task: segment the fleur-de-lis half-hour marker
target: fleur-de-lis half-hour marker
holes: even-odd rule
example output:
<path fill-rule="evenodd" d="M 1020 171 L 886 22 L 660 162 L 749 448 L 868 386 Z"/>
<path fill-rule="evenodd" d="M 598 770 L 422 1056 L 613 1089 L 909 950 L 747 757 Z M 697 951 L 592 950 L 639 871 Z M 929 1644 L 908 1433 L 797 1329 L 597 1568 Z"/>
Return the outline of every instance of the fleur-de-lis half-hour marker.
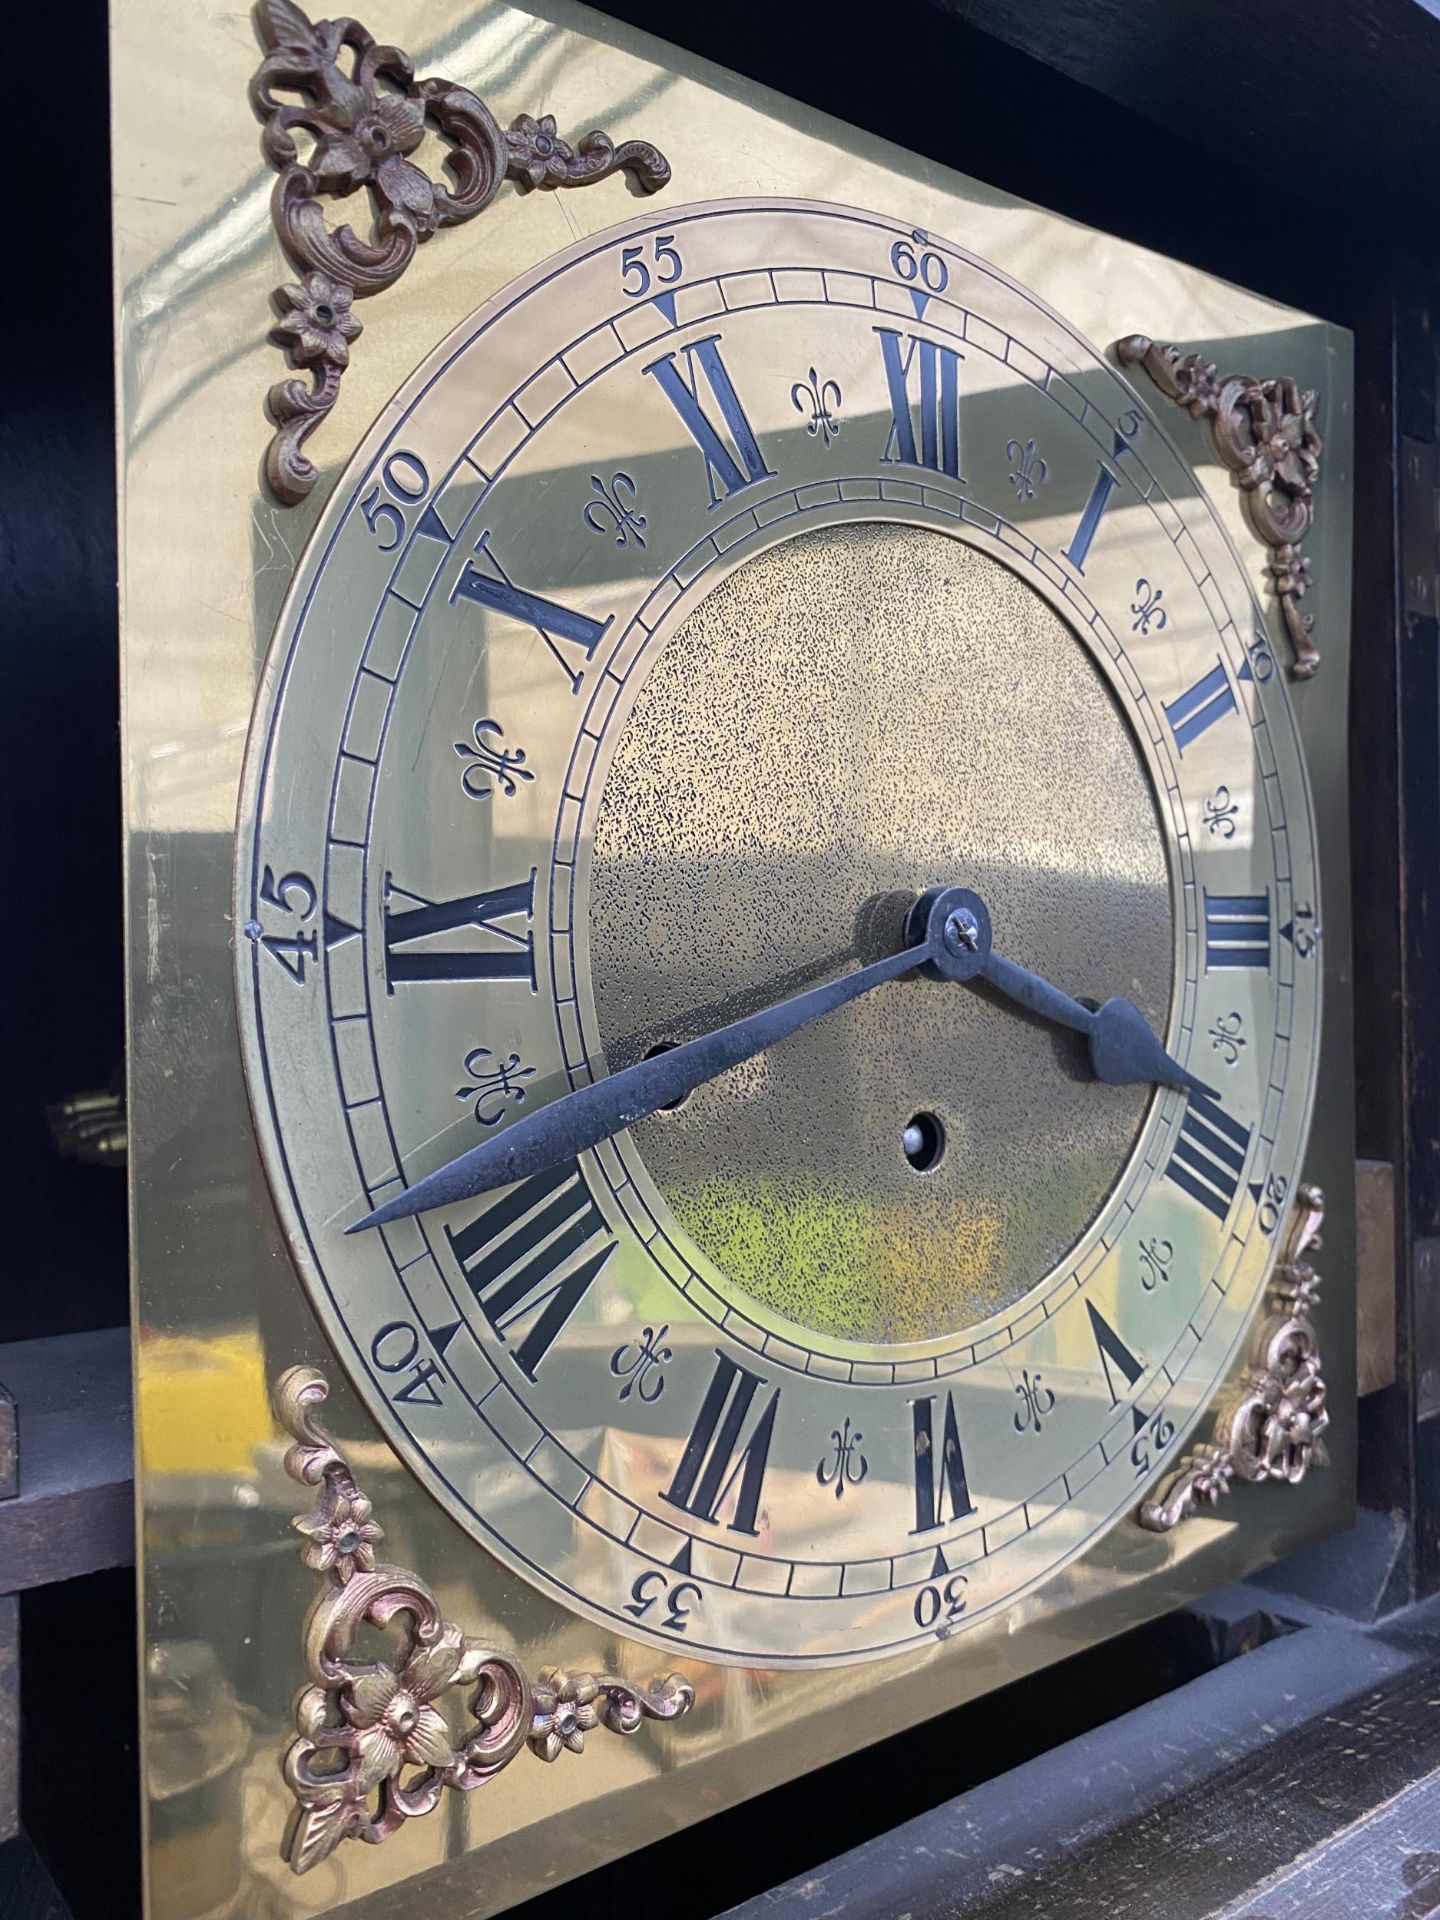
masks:
<path fill-rule="evenodd" d="M 858 1451 L 865 1435 L 858 1431 L 852 1433 L 850 1420 L 846 1417 L 842 1429 L 832 1430 L 830 1453 L 817 1464 L 816 1478 L 821 1488 L 833 1485 L 836 1500 L 841 1499 L 847 1485 L 860 1486 L 868 1475 L 868 1459 Z"/>
<path fill-rule="evenodd" d="M 1135 582 L 1135 599 L 1130 610 L 1135 617 L 1131 631 L 1148 635 L 1153 625 L 1157 631 L 1163 630 L 1168 623 L 1166 611 L 1160 604 L 1163 598 L 1163 589 L 1142 577 Z"/>
<path fill-rule="evenodd" d="M 473 745 L 462 742 L 454 742 L 454 750 L 467 764 L 462 768 L 461 780 L 463 789 L 470 797 L 482 800 L 490 798 L 495 790 L 493 785 L 482 784 L 491 776 L 506 796 L 513 796 L 517 791 L 517 782 L 532 782 L 535 775 L 525 767 L 526 755 L 523 749 L 501 749 L 492 743 L 490 736 L 496 741 L 503 739 L 503 728 L 494 719 L 486 717 L 477 721 L 472 729 Z"/>
<path fill-rule="evenodd" d="M 826 448 L 839 436 L 841 425 L 834 417 L 843 402 L 841 387 L 832 379 L 821 380 L 813 366 L 808 371 L 808 380 L 795 382 L 791 390 L 792 405 L 800 414 L 810 413 L 805 432 L 812 437 L 820 435 Z"/>
<path fill-rule="evenodd" d="M 1013 464 L 1009 479 L 1018 500 L 1025 501 L 1035 498 L 1036 487 L 1048 479 L 1048 463 L 1038 456 L 1034 439 L 1028 439 L 1022 444 L 1017 438 L 1007 442 L 1005 449 L 1006 458 Z"/>
<path fill-rule="evenodd" d="M 512 1052 L 503 1059 L 482 1047 L 471 1051 L 465 1058 L 464 1071 L 469 1078 L 467 1084 L 456 1089 L 456 1098 L 473 1101 L 474 1116 L 481 1126 L 490 1127 L 497 1125 L 503 1117 L 507 1101 L 523 1102 L 527 1091 L 520 1083 L 535 1076 L 536 1068 L 522 1065 L 519 1054 Z"/>
<path fill-rule="evenodd" d="M 583 518 L 592 531 L 599 534 L 613 533 L 615 546 L 624 548 L 632 537 L 640 548 L 645 548 L 644 530 L 648 523 L 646 516 L 635 511 L 638 501 L 638 487 L 631 474 L 616 470 L 608 485 L 596 474 L 590 475 L 592 491 L 599 497 L 585 504 Z"/>

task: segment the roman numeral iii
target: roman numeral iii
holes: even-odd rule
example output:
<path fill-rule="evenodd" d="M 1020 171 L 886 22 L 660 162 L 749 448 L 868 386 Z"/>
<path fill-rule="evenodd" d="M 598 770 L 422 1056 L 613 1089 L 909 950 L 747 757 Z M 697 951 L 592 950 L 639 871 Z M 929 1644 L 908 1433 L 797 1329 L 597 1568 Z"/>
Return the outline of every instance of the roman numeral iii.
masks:
<path fill-rule="evenodd" d="M 673 351 L 643 368 L 642 372 L 656 380 L 673 405 L 703 455 L 711 509 L 740 490 L 772 476 L 719 353 L 720 334 L 715 334 L 684 346 L 685 369 L 682 373 Z M 708 387 L 730 438 L 730 446 L 709 416 L 701 400 L 702 384 Z"/>
<path fill-rule="evenodd" d="M 1204 895 L 1206 971 L 1221 969 L 1268 969 L 1270 965 L 1271 941 L 1271 916 L 1268 890 L 1257 896 L 1212 895 L 1207 890 Z"/>
<path fill-rule="evenodd" d="M 891 422 L 881 459 L 887 463 L 923 466 L 961 481 L 959 458 L 959 366 L 963 357 L 958 351 L 915 335 L 903 336 L 895 329 L 875 328 L 881 346 L 891 406 Z M 912 368 L 920 430 L 918 452 L 912 408 Z"/>
<path fill-rule="evenodd" d="M 762 1489 L 781 1391 L 775 1388 L 741 1444 L 754 1401 L 767 1382 L 717 1349 L 717 1365 L 670 1486 L 660 1496 L 699 1519 L 714 1523 L 733 1488 L 736 1494 L 733 1517 L 726 1523 L 730 1530 L 754 1536 Z"/>
<path fill-rule="evenodd" d="M 444 1230 L 480 1309 L 499 1338 L 506 1343 L 519 1336 L 511 1351 L 521 1372 L 531 1380 L 616 1247 L 573 1160 L 522 1181 L 463 1228 Z"/>
<path fill-rule="evenodd" d="M 934 1427 L 934 1396 L 929 1396 L 912 1401 L 914 1457 L 915 1526 L 911 1530 L 912 1535 L 936 1529 L 946 1523 L 945 1505 L 948 1497 L 950 1519 L 959 1519 L 976 1511 L 970 1497 L 952 1392 L 946 1391 L 943 1420 L 938 1440 Z M 936 1473 L 938 1444 L 939 1469 Z"/>
<path fill-rule="evenodd" d="M 1219 1103 L 1205 1094 L 1193 1094 L 1165 1175 L 1223 1223 L 1238 1190 L 1252 1131 L 1224 1112 Z"/>
<path fill-rule="evenodd" d="M 397 985 L 417 982 L 525 980 L 532 990 L 536 989 L 532 918 L 536 869 L 531 870 L 527 880 L 437 904 L 400 886 L 388 871 L 384 877 L 383 926 L 387 989 L 393 993 Z M 443 937 L 479 932 L 489 936 L 490 944 L 480 946 L 468 940 L 444 944 Z"/>

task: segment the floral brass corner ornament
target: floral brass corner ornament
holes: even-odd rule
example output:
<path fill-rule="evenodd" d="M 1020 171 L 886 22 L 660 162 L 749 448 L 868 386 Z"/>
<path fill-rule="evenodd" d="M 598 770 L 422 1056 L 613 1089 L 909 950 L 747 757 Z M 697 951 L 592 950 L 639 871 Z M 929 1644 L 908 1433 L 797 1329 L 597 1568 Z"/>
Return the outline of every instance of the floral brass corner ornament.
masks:
<path fill-rule="evenodd" d="M 1214 1506 L 1237 1478 L 1254 1483 L 1271 1479 L 1297 1485 L 1312 1465 L 1325 1465 L 1326 1390 L 1312 1314 L 1321 1282 L 1305 1255 L 1318 1247 L 1325 1202 L 1318 1186 L 1301 1185 L 1281 1259 L 1271 1280 L 1272 1313 L 1258 1331 L 1254 1356 L 1233 1397 L 1217 1410 L 1212 1441 L 1198 1445 L 1137 1514 L 1142 1528 L 1167 1533 L 1197 1509 Z"/>
<path fill-rule="evenodd" d="M 283 379 L 268 394 L 268 408 L 276 429 L 265 458 L 267 483 L 283 505 L 297 505 L 313 488 L 318 472 L 303 450 L 304 442 L 335 405 L 352 344 L 362 330 L 353 302 L 393 286 L 409 265 L 419 244 L 440 229 L 465 223 L 493 201 L 506 177 L 535 190 L 588 185 L 623 170 L 648 194 L 670 181 L 670 164 L 657 148 L 640 140 L 616 145 L 604 131 L 587 132 L 574 146 L 558 136 L 554 119 L 521 114 L 505 131 L 474 92 L 438 76 L 417 81 L 409 57 L 397 47 L 379 45 L 361 23 L 349 18 L 313 23 L 293 0 L 258 0 L 254 15 L 265 53 L 249 87 L 252 105 L 263 122 L 262 152 L 279 175 L 272 198 L 272 216 L 282 247 L 302 278 L 276 290 L 280 317 L 270 336 L 304 378 Z M 367 190 L 373 214 L 373 237 L 363 238 L 348 224 L 328 226 L 321 201 Z M 411 160 L 428 125 L 449 142 L 450 185 L 434 181 Z M 303 159 L 295 135 L 298 128 L 314 142 Z"/>
<path fill-rule="evenodd" d="M 1310 566 L 1299 545 L 1310 528 L 1323 444 L 1313 422 L 1320 396 L 1285 377 L 1261 380 L 1246 376 L 1218 377 L 1214 363 L 1135 333 L 1118 341 L 1115 349 L 1123 365 L 1141 365 L 1160 390 L 1198 420 L 1209 420 L 1215 448 L 1243 491 L 1251 525 L 1272 554 L 1267 569 L 1274 584 L 1293 652 L 1292 677 L 1313 678 L 1321 657 L 1312 636 L 1313 620 L 1299 605 L 1310 583 Z"/>
<path fill-rule="evenodd" d="M 467 1793 L 483 1785 L 527 1747 L 542 1761 L 584 1752 L 585 1736 L 601 1726 L 620 1735 L 634 1734 L 646 1719 L 672 1720 L 693 1706 L 693 1688 L 676 1674 L 643 1688 L 618 1678 L 543 1669 L 532 1682 L 512 1655 L 483 1646 L 444 1618 L 430 1589 L 415 1573 L 376 1559 L 381 1530 L 346 1461 L 315 1417 L 329 1390 L 321 1373 L 296 1366 L 282 1375 L 274 1395 L 278 1418 L 295 1443 L 286 1453 L 285 1468 L 298 1481 L 317 1490 L 315 1507 L 293 1523 L 307 1539 L 302 1558 L 326 1581 L 306 1620 L 302 1644 L 311 1681 L 296 1701 L 297 1734 L 284 1754 L 283 1773 L 297 1803 L 284 1840 L 283 1853 L 295 1873 L 305 1873 L 350 1838 L 381 1844 L 411 1818 L 430 1813 L 449 1787 Z M 357 1659 L 356 1640 L 366 1628 L 400 1628 L 399 1646 L 390 1660 Z M 443 1706 L 461 1693 L 469 1716 L 457 1735 Z"/>

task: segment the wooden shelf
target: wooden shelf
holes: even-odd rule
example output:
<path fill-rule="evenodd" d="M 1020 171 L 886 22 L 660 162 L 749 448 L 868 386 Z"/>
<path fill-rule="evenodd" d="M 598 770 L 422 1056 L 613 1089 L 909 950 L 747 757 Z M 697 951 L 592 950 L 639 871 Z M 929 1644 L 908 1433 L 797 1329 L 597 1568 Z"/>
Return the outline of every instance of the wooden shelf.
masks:
<path fill-rule="evenodd" d="M 130 1335 L 127 1327 L 0 1345 L 0 1381 L 14 1404 L 18 1431 L 18 1492 L 0 1500 L 0 1596 L 134 1562 L 134 1523 Z"/>

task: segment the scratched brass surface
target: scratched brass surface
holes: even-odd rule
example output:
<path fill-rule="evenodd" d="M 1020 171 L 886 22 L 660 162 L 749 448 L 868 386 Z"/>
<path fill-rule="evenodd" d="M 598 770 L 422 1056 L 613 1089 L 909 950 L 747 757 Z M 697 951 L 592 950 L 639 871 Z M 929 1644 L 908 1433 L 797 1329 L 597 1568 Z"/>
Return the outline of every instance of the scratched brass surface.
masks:
<path fill-rule="evenodd" d="M 1296 1490 L 1250 1489 L 1163 1540 L 1122 1525 L 1056 1579 L 965 1639 L 963 1660 L 943 1650 L 838 1675 L 692 1666 L 701 1704 L 678 1726 L 553 1769 L 520 1766 L 380 1848 L 349 1847 L 303 1882 L 289 1877 L 276 1851 L 287 1808 L 276 1759 L 290 1731 L 301 1622 L 313 1590 L 286 1524 L 296 1504 L 263 1403 L 263 1380 L 296 1359 L 330 1368 L 336 1429 L 374 1494 L 392 1558 L 424 1571 L 451 1616 L 526 1659 L 649 1673 L 655 1655 L 569 1613 L 490 1558 L 410 1480 L 342 1379 L 291 1271 L 254 1149 L 232 1026 L 229 909 L 234 815 L 241 756 L 259 665 L 304 538 L 345 455 L 421 355 L 471 308 L 550 251 L 634 212 L 619 181 L 580 196 L 501 200 L 475 223 L 422 249 L 404 284 L 365 311 L 366 335 L 317 454 L 328 465 L 314 501 L 294 513 L 275 509 L 256 484 L 266 430 L 257 405 L 277 366 L 265 339 L 268 291 L 284 273 L 268 229 L 268 187 L 244 93 L 257 53 L 242 13 L 137 0 L 115 7 L 116 230 L 119 313 L 134 1229 L 145 1662 L 153 1708 L 146 1731 L 148 1872 L 153 1915 L 356 1913 L 378 1916 L 488 1914 L 695 1817 L 1065 1655 L 1342 1524 L 1353 1498 L 1349 1056 L 1344 739 L 1349 522 L 1349 344 L 1344 333 L 1137 249 L 1075 227 L 738 82 L 576 8 L 540 20 L 500 7 L 455 10 L 399 0 L 366 24 L 485 94 L 502 117 L 544 106 L 571 132 L 596 124 L 653 138 L 675 163 L 674 198 L 787 192 L 860 204 L 952 235 L 1023 281 L 1100 344 L 1133 329 L 1198 345 L 1228 369 L 1287 373 L 1321 390 L 1327 465 L 1311 552 L 1325 667 L 1294 699 L 1310 762 L 1325 882 L 1326 1030 L 1307 1174 L 1327 1187 L 1326 1292 L 1318 1320 L 1332 1392 L 1334 1465 Z M 1263 600 L 1262 560 L 1203 434 L 1176 415 L 1164 427 L 1197 470 Z M 170 1686 L 180 1649 L 208 1677 L 204 1717 L 177 1731 Z M 154 73 L 169 75 L 165 113 L 154 111 Z"/>

